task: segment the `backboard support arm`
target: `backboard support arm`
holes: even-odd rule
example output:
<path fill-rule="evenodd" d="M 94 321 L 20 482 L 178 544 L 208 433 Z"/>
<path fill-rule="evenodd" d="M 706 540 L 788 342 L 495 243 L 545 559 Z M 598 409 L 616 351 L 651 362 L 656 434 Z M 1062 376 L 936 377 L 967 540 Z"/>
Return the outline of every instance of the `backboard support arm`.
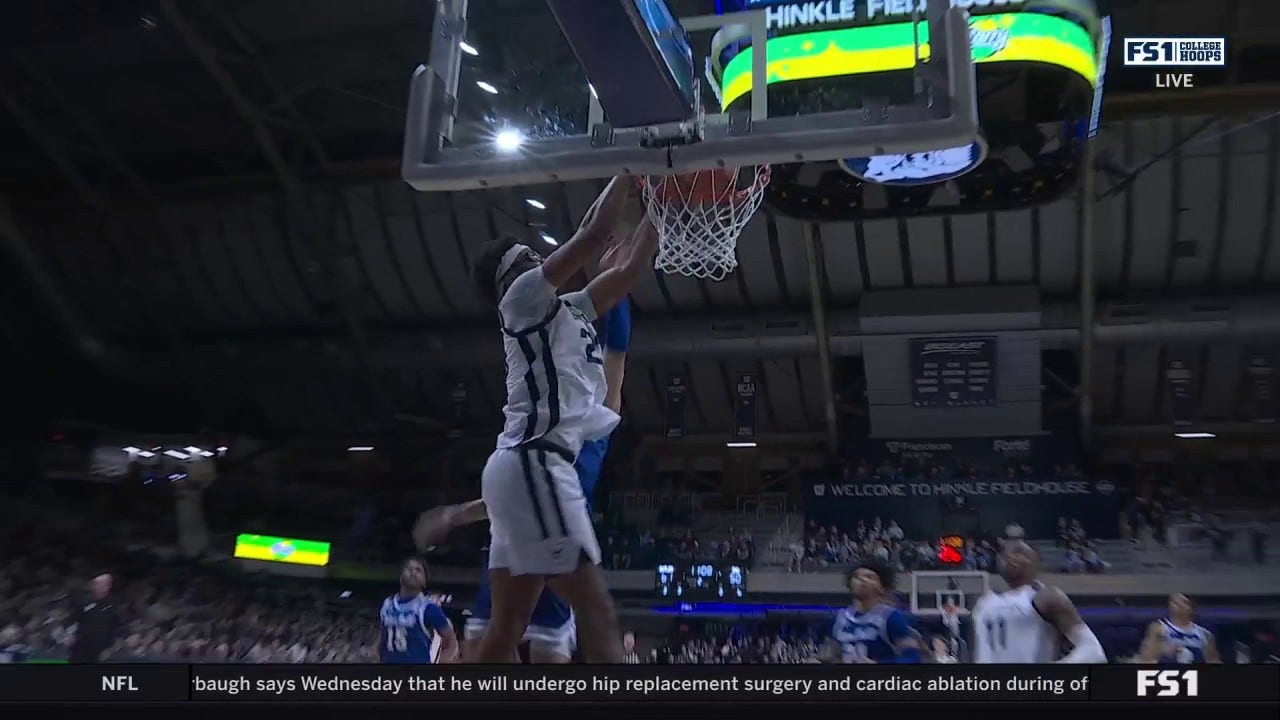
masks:
<path fill-rule="evenodd" d="M 979 136 L 975 72 L 972 60 L 967 12 L 943 0 L 928 0 L 926 12 L 932 46 L 931 58 L 912 103 L 791 117 L 767 117 L 767 34 L 763 10 L 681 20 L 687 31 L 746 24 L 750 29 L 753 51 L 751 116 L 746 124 L 726 115 L 708 116 L 702 124 L 701 142 L 658 148 L 645 146 L 643 130 L 618 129 L 609 134 L 613 141 L 602 146 L 590 132 L 584 135 L 532 140 L 513 151 L 502 151 L 490 144 L 448 147 L 457 108 L 458 83 L 467 0 L 441 0 L 432 38 L 431 65 L 418 67 L 411 81 L 402 167 L 403 178 L 419 191 L 450 191 L 591 179 L 621 175 L 666 175 L 720 167 L 733 167 L 790 162 L 815 162 L 862 156 L 912 152 L 967 145 Z M 593 108 L 588 115 L 595 122 L 604 115 Z"/>

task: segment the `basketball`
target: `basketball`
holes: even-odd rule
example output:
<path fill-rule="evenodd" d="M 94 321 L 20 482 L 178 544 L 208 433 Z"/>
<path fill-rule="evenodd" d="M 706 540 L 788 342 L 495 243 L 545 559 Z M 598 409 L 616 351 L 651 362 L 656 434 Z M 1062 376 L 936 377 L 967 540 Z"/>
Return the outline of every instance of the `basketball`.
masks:
<path fill-rule="evenodd" d="M 727 201 L 732 197 L 737 181 L 738 169 L 719 168 L 658 178 L 650 178 L 645 181 L 652 184 L 653 196 L 667 202 L 683 201 L 707 204 Z"/>

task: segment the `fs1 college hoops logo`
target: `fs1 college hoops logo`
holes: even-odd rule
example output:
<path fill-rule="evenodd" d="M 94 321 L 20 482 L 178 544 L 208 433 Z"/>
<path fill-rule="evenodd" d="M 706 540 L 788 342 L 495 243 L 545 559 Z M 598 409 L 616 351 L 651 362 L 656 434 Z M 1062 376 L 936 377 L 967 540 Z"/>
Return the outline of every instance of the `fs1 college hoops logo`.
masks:
<path fill-rule="evenodd" d="M 1198 670 L 1177 670 L 1169 669 L 1167 670 L 1138 670 L 1137 675 L 1137 696 L 1142 697 L 1198 697 Z"/>

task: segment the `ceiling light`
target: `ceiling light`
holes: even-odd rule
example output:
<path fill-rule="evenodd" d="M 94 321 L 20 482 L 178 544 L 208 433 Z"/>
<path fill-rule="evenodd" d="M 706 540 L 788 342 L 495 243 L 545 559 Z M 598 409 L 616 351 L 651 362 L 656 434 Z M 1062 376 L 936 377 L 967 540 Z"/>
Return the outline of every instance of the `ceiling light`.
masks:
<path fill-rule="evenodd" d="M 541 210 L 546 210 L 546 205 L 540 201 L 536 199 L 532 198 L 526 198 L 526 203 L 530 206 L 536 209 Z"/>
<path fill-rule="evenodd" d="M 495 137 L 495 144 L 498 149 L 504 151 L 513 151 L 521 147 L 524 141 L 523 135 L 519 131 L 507 129 L 499 132 Z"/>
<path fill-rule="evenodd" d="M 199 454 L 203 451 L 201 448 L 193 446 L 187 446 L 184 451 L 191 454 Z"/>
<path fill-rule="evenodd" d="M 465 53 L 472 56 L 478 56 L 479 54 L 477 49 L 473 46 L 464 41 L 460 41 L 459 44 L 460 49 Z"/>
<path fill-rule="evenodd" d="M 375 448 L 372 446 L 352 446 L 347 448 L 347 452 L 372 452 Z"/>
<path fill-rule="evenodd" d="M 137 453 L 139 457 L 146 458 L 150 458 L 155 457 L 155 453 L 150 451 L 143 450 Z"/>
<path fill-rule="evenodd" d="M 175 450 L 165 450 L 163 454 L 176 459 L 185 460 L 189 459 L 190 456 L 182 452 Z"/>
<path fill-rule="evenodd" d="M 756 448 L 758 443 L 751 441 L 746 442 L 730 442 L 726 443 L 726 448 Z"/>
<path fill-rule="evenodd" d="M 554 246 L 558 246 L 558 241 L 553 237 L 548 234 L 544 233 L 541 236 L 542 240 L 548 244 Z"/>
<path fill-rule="evenodd" d="M 211 451 L 201 450 L 199 454 L 203 457 L 208 458 L 215 457 L 215 453 Z"/>
<path fill-rule="evenodd" d="M 1183 439 L 1211 439 L 1216 438 L 1216 434 L 1205 432 L 1184 432 L 1180 433 L 1175 433 L 1175 437 Z"/>
<path fill-rule="evenodd" d="M 140 448 L 131 446 L 122 448 L 123 451 L 130 454 L 136 454 L 142 452 Z"/>
<path fill-rule="evenodd" d="M 498 89 L 490 83 L 483 81 L 477 81 L 476 85 L 481 89 L 486 92 L 490 94 L 498 94 Z"/>
<path fill-rule="evenodd" d="M 225 453 L 230 449 L 226 446 L 220 446 L 215 449 L 219 453 Z"/>

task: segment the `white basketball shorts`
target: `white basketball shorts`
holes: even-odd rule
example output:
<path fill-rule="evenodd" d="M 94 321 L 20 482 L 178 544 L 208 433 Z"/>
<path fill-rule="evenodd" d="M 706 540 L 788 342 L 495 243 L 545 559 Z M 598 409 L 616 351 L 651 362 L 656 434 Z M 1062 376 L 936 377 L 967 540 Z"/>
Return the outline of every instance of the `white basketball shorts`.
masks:
<path fill-rule="evenodd" d="M 491 533 L 489 567 L 506 569 L 513 575 L 534 574 L 552 576 L 570 573 L 579 566 L 584 555 L 594 564 L 600 563 L 601 553 L 579 479 L 571 461 L 552 451 L 524 446 L 519 448 L 497 449 L 490 455 L 482 474 L 482 493 L 490 523 Z"/>
<path fill-rule="evenodd" d="M 529 625 L 520 642 L 527 642 L 541 652 L 552 653 L 571 659 L 576 651 L 576 624 L 572 616 L 569 621 L 557 628 Z M 473 618 L 467 618 L 465 626 L 465 640 L 481 639 L 487 630 L 489 620 L 485 618 Z"/>

